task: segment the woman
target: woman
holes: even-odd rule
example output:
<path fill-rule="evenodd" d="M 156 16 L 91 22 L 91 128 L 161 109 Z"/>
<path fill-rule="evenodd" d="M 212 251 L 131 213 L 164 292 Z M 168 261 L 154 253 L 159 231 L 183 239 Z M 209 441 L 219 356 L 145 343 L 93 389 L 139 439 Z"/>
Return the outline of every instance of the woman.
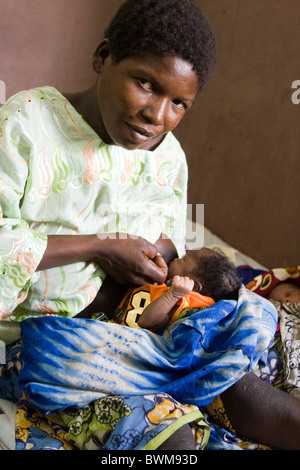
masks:
<path fill-rule="evenodd" d="M 186 212 L 187 168 L 184 153 L 171 131 L 177 126 L 209 79 L 215 63 L 215 38 L 198 7 L 188 0 L 129 0 L 121 8 L 111 23 L 94 55 L 93 64 L 98 79 L 91 89 L 80 93 L 63 95 L 54 88 L 46 87 L 22 92 L 11 98 L 1 109 L 0 171 L 1 175 L 1 217 L 0 338 L 8 343 L 20 337 L 19 322 L 31 316 L 52 315 L 75 316 L 91 304 L 97 293 L 109 288 L 109 282 L 102 284 L 107 274 L 120 284 L 133 285 L 164 281 L 167 273 L 166 264 L 157 259 L 158 250 L 167 262 L 184 252 Z"/>
<path fill-rule="evenodd" d="M 158 248 L 167 262 L 177 254 L 182 255 L 184 248 L 187 168 L 184 154 L 171 132 L 175 128 L 209 79 L 215 60 L 215 44 L 212 32 L 196 6 L 191 1 L 127 1 L 111 23 L 94 55 L 93 64 L 97 79 L 93 87 L 84 92 L 63 96 L 54 88 L 45 87 L 20 93 L 10 99 L 1 111 L 1 221 L 2 273 L 0 284 L 2 339 L 13 339 L 12 328 L 18 333 L 17 321 L 28 316 L 48 313 L 73 317 L 89 305 L 100 288 L 107 273 L 117 282 L 127 285 L 165 281 L 166 266 L 157 266 L 155 261 Z M 167 19 L 174 26 L 163 28 Z"/>

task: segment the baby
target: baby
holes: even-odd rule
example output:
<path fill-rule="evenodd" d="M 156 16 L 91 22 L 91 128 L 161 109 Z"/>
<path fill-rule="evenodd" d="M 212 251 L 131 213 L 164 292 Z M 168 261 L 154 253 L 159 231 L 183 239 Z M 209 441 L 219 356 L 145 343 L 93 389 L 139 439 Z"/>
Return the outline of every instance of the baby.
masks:
<path fill-rule="evenodd" d="M 283 303 L 287 302 L 292 303 L 300 303 L 300 287 L 292 283 L 287 282 L 283 282 L 272 289 L 268 296 L 268 299 L 274 300 Z"/>
<path fill-rule="evenodd" d="M 226 257 L 215 251 L 205 248 L 188 251 L 184 257 L 175 259 L 168 265 L 168 280 L 165 284 L 157 285 L 145 285 L 128 291 L 113 316 L 112 321 L 132 327 L 140 327 L 153 330 L 158 330 L 184 315 L 185 308 L 205 308 L 222 299 L 237 299 L 239 289 L 242 283 L 234 266 Z M 167 284 L 171 284 L 169 288 Z"/>

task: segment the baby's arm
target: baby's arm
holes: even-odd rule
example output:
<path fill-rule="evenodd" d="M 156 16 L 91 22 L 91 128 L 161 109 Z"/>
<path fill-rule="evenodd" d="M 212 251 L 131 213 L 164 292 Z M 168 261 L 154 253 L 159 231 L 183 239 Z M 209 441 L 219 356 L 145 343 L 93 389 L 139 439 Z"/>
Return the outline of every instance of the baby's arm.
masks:
<path fill-rule="evenodd" d="M 138 324 L 141 328 L 152 329 L 158 329 L 162 328 L 168 324 L 174 312 L 174 308 L 179 299 L 192 291 L 194 286 L 194 281 L 188 277 L 174 276 L 171 287 L 160 297 L 156 299 L 147 306 L 139 318 Z"/>

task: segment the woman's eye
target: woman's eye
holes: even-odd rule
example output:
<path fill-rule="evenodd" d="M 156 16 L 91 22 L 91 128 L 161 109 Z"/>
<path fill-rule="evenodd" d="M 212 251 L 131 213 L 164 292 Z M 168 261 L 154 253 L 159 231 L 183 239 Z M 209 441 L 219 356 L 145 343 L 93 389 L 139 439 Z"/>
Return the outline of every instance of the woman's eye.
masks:
<path fill-rule="evenodd" d="M 182 101 L 178 100 L 174 100 L 173 103 L 177 108 L 184 110 L 186 109 L 186 106 Z"/>
<path fill-rule="evenodd" d="M 151 90 L 152 88 L 152 83 L 149 81 L 145 79 L 139 79 L 142 86 L 144 88 L 148 90 Z"/>

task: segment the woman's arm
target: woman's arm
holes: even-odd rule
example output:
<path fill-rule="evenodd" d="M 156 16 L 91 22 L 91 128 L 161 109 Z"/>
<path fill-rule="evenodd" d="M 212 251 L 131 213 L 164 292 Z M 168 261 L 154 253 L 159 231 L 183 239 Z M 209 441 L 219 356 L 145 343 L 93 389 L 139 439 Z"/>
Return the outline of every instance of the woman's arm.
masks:
<path fill-rule="evenodd" d="M 174 308 L 179 299 L 193 290 L 194 281 L 187 277 L 174 276 L 171 287 L 160 297 L 156 299 L 147 306 L 139 317 L 138 324 L 141 328 L 152 329 L 160 329 L 167 325 L 171 319 L 174 313 Z"/>
<path fill-rule="evenodd" d="M 167 267 L 165 263 L 160 262 L 160 266 L 156 264 L 157 249 L 155 245 L 150 243 L 145 239 L 124 234 L 118 234 L 116 233 L 103 236 L 95 235 L 49 235 L 48 240 L 47 247 L 43 257 L 38 266 L 38 271 L 82 261 L 89 262 L 95 262 L 100 266 L 117 282 L 121 284 L 134 285 L 141 285 L 147 283 L 161 283 L 165 281 L 167 274 Z"/>

